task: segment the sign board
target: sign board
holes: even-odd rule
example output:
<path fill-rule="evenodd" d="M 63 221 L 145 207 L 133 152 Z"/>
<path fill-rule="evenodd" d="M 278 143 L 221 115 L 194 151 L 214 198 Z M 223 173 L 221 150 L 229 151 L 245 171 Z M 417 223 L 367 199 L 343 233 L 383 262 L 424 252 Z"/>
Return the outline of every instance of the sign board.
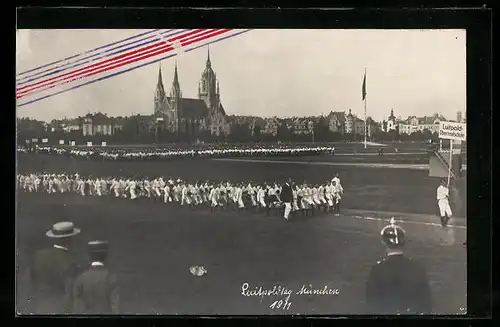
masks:
<path fill-rule="evenodd" d="M 45 139 L 42 139 L 42 143 L 48 143 L 48 139 L 47 138 L 43 138 Z"/>
<path fill-rule="evenodd" d="M 75 146 L 76 144 L 76 142 L 75 141 L 71 141 L 70 144 L 71 146 Z"/>
<path fill-rule="evenodd" d="M 104 147 L 107 146 L 107 142 L 103 142 L 100 144 Z"/>
<path fill-rule="evenodd" d="M 466 141 L 466 124 L 464 123 L 448 122 L 440 122 L 439 127 L 439 138 L 441 139 L 445 139 L 461 141 Z"/>
<path fill-rule="evenodd" d="M 160 121 L 164 121 L 164 118 L 162 117 L 157 117 L 157 119 L 155 120 Z"/>
<path fill-rule="evenodd" d="M 87 142 L 87 146 L 90 147 L 92 146 L 92 142 Z"/>
<path fill-rule="evenodd" d="M 65 141 L 63 140 L 59 140 L 59 145 L 64 145 Z"/>
<path fill-rule="evenodd" d="M 38 138 L 33 138 L 32 141 L 34 143 L 38 143 Z"/>

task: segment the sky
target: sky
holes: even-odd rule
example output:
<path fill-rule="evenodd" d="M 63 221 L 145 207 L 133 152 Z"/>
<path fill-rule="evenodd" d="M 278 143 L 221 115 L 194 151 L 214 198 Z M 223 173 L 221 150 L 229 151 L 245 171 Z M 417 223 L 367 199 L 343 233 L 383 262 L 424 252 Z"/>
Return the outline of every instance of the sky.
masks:
<path fill-rule="evenodd" d="M 364 104 L 361 91 L 365 66 L 367 73 L 367 90 L 366 105 L 367 115 L 378 121 L 386 120 L 392 107 L 396 117 L 427 116 L 439 113 L 450 119 L 456 119 L 458 111 L 466 112 L 466 30 L 276 30 L 254 30 L 210 45 L 211 62 L 220 84 L 221 100 L 227 114 L 285 117 L 327 114 L 331 111 L 349 111 L 364 119 Z M 153 114 L 153 103 L 160 63 L 155 63 L 123 74 L 17 108 L 17 117 L 28 117 L 47 121 L 84 115 L 90 112 L 104 112 L 109 116 L 148 115 Z M 16 69 L 17 73 L 137 34 L 143 30 L 18 30 L 16 40 Z M 201 48 L 161 61 L 163 82 L 168 93 L 172 84 L 175 59 L 177 62 L 180 85 L 183 97 L 196 98 L 200 79 L 206 63 L 207 47 Z"/>

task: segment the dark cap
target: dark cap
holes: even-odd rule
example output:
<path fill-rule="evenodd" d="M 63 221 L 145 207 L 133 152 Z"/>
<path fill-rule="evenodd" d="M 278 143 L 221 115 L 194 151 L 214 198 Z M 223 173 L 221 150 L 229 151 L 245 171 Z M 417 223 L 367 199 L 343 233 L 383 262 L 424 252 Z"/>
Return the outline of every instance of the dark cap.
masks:
<path fill-rule="evenodd" d="M 395 224 L 394 218 L 391 218 L 390 224 L 384 227 L 381 232 L 382 239 L 385 245 L 390 248 L 399 248 L 405 246 L 405 232 L 403 228 Z"/>
<path fill-rule="evenodd" d="M 108 250 L 108 242 L 106 241 L 91 241 L 89 242 L 88 243 L 88 249 L 90 253 L 98 253 L 107 252 Z"/>

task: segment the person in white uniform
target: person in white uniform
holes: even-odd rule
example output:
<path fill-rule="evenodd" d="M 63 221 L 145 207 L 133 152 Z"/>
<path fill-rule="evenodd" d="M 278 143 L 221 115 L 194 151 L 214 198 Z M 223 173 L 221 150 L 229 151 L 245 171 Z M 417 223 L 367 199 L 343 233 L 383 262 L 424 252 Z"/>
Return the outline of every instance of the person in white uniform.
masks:
<path fill-rule="evenodd" d="M 94 183 L 95 191 L 97 196 L 102 196 L 102 184 L 100 179 L 98 178 L 97 177 Z"/>
<path fill-rule="evenodd" d="M 132 179 L 127 186 L 126 190 L 127 190 L 127 188 L 130 193 L 130 199 L 133 200 L 137 198 L 136 189 L 137 185 L 135 180 Z"/>
<path fill-rule="evenodd" d="M 441 185 L 437 188 L 437 198 L 439 210 L 440 211 L 441 225 L 444 227 L 446 227 L 450 218 L 451 218 L 452 214 L 451 208 L 449 204 L 449 189 L 448 189 L 446 181 L 442 180 L 444 181 L 441 181 Z"/>
<path fill-rule="evenodd" d="M 218 206 L 218 201 L 217 203 L 218 198 L 219 188 L 215 186 L 214 185 L 211 189 L 208 197 L 210 202 L 210 209 L 211 211 L 215 211 Z"/>
<path fill-rule="evenodd" d="M 337 214 L 335 215 L 339 215 L 340 211 L 340 202 L 342 198 L 344 191 L 339 177 L 339 173 L 336 173 L 335 177 L 332 180 L 333 184 L 335 185 L 336 191 L 336 199 L 335 203 L 334 212 Z"/>
<path fill-rule="evenodd" d="M 163 185 L 164 199 L 164 203 L 170 203 L 172 202 L 172 198 L 170 192 L 171 194 L 171 190 L 170 185 L 172 184 L 165 183 L 164 187 Z"/>
<path fill-rule="evenodd" d="M 238 210 L 240 212 L 244 211 L 245 208 L 243 200 L 243 193 L 242 184 L 238 183 L 240 184 L 237 184 L 234 190 L 235 198 Z"/>
<path fill-rule="evenodd" d="M 260 185 L 257 188 L 257 201 L 261 209 L 261 210 L 265 208 L 266 208 L 265 198 L 266 194 L 265 193 L 266 191 L 264 186 Z"/>

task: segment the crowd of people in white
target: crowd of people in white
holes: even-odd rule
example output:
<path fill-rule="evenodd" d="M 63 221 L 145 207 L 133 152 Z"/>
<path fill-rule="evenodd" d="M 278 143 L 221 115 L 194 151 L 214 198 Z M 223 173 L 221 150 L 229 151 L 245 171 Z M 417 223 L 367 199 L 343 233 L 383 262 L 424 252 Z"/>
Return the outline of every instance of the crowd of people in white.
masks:
<path fill-rule="evenodd" d="M 281 186 L 276 182 L 271 183 L 217 181 L 193 182 L 177 179 L 157 177 L 152 179 L 146 178 L 110 177 L 84 177 L 77 174 L 69 174 L 31 173 L 31 174 L 17 174 L 18 189 L 25 192 L 39 192 L 54 196 L 58 194 L 73 193 L 83 196 L 106 197 L 134 200 L 145 199 L 166 204 L 176 204 L 183 207 L 196 208 L 206 208 L 212 211 L 233 209 L 240 211 L 248 211 L 273 213 L 278 214 L 284 205 L 280 198 Z M 293 193 L 292 211 L 300 212 L 304 215 L 313 214 L 318 211 L 339 214 L 340 202 L 344 192 L 337 173 L 333 179 L 317 184 L 302 183 L 291 185 Z"/>
<path fill-rule="evenodd" d="M 197 149 L 175 148 L 130 148 L 126 149 L 122 148 L 94 147 L 89 148 L 69 147 L 39 146 L 37 144 L 34 148 L 18 147 L 18 152 L 24 153 L 29 152 L 35 152 L 41 154 L 62 155 L 80 158 L 107 160 L 163 160 L 180 158 L 201 157 L 214 158 L 218 157 L 259 156 L 294 156 L 334 154 L 334 148 L 323 146 L 302 146 L 298 145 L 294 146 L 254 146 L 250 147 L 225 145 L 216 147 L 216 146 L 205 147 Z"/>

